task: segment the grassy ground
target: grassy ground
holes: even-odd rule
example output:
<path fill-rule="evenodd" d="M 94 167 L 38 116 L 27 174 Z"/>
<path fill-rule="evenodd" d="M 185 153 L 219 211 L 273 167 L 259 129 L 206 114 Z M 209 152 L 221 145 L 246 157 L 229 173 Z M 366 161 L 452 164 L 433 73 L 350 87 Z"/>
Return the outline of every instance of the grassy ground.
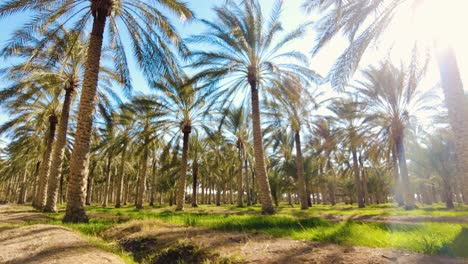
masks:
<path fill-rule="evenodd" d="M 299 240 L 307 240 L 359 246 L 391 248 L 396 248 L 412 252 L 468 257 L 466 246 L 468 242 L 468 223 L 425 222 L 411 223 L 382 223 L 350 220 L 337 222 L 331 222 L 313 215 L 360 215 L 383 216 L 428 216 L 449 218 L 454 217 L 468 217 L 468 208 L 460 205 L 455 210 L 445 210 L 442 205 L 425 206 L 413 211 L 408 211 L 386 204 L 360 209 L 350 205 L 322 206 L 315 206 L 306 211 L 302 211 L 297 208 L 291 208 L 286 206 L 278 208 L 278 214 L 271 216 L 266 216 L 259 214 L 260 208 L 256 206 L 243 208 L 207 206 L 203 205 L 197 208 L 189 208 L 184 212 L 174 212 L 173 208 L 166 207 L 160 208 L 147 207 L 143 210 L 137 210 L 132 207 L 127 207 L 118 209 L 95 206 L 91 206 L 86 209 L 94 216 L 89 224 L 68 224 L 64 225 L 90 236 L 97 236 L 111 226 L 132 219 L 153 219 L 173 224 L 209 228 L 219 230 L 241 232 L 256 232 L 277 237 L 287 237 Z M 48 214 L 56 220 L 52 221 L 59 225 L 62 214 Z M 110 215 L 115 217 L 104 217 Z"/>

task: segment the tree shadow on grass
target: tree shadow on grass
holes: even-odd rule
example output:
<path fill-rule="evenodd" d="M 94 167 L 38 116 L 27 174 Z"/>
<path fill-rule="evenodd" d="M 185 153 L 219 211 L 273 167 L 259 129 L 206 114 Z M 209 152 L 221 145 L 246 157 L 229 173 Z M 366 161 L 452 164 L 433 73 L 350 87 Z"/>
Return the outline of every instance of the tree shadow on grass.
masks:
<path fill-rule="evenodd" d="M 445 243 L 441 248 L 439 253 L 443 255 L 462 257 L 467 258 L 468 256 L 468 228 L 464 227 L 462 227 L 462 229 L 460 233 L 455 237 L 455 239 L 448 243 Z"/>

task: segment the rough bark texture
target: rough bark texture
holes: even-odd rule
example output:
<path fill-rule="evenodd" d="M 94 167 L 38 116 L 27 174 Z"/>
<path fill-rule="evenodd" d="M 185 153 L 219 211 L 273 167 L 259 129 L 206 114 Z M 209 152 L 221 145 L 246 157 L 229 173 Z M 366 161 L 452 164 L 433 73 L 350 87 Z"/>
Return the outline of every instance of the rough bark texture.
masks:
<path fill-rule="evenodd" d="M 254 149 L 255 161 L 255 170 L 259 192 L 260 200 L 262 207 L 262 214 L 274 214 L 273 199 L 272 201 L 271 191 L 266 169 L 264 152 L 263 145 L 263 138 L 261 128 L 260 108 L 259 93 L 257 85 L 257 75 L 256 71 L 254 67 L 249 67 L 248 80 L 250 85 L 251 91 L 252 116 L 253 128 Z"/>
<path fill-rule="evenodd" d="M 404 204 L 402 193 L 402 189 L 398 164 L 398 158 L 397 154 L 396 145 L 392 148 L 392 159 L 393 171 L 395 190 L 395 199 L 399 206 L 403 206 Z"/>
<path fill-rule="evenodd" d="M 151 184 L 150 201 L 150 206 L 154 206 L 156 193 L 156 155 L 155 153 L 153 158 L 152 165 L 152 174 Z"/>
<path fill-rule="evenodd" d="M 329 183 L 328 184 L 329 193 L 330 197 L 330 201 L 331 205 L 335 205 L 336 203 L 336 195 L 335 190 L 336 178 L 335 174 L 331 165 L 330 156 L 330 155 L 328 152 L 327 159 L 327 172 L 331 177 L 331 179 Z"/>
<path fill-rule="evenodd" d="M 39 185 L 38 190 L 36 196 L 34 207 L 37 209 L 41 209 L 45 206 L 47 194 L 47 183 L 50 167 L 52 150 L 55 139 L 55 135 L 57 122 L 57 117 L 53 113 L 49 118 L 49 128 L 46 148 L 44 153 L 43 160 L 41 164 L 39 178 Z"/>
<path fill-rule="evenodd" d="M 91 5 L 93 20 L 93 26 L 89 42 L 87 58 L 80 101 L 75 140 L 71 157 L 70 166 L 70 174 L 67 192 L 67 207 L 63 222 L 88 222 L 88 218 L 84 210 L 85 196 L 87 177 L 88 158 L 90 145 L 90 138 L 92 131 L 96 99 L 96 94 L 102 49 L 104 30 L 106 25 L 106 21 L 114 1 L 108 0 L 103 1 L 93 1 Z"/>
<path fill-rule="evenodd" d="M 87 205 L 91 205 L 94 186 L 94 171 L 96 166 L 95 162 L 91 167 L 90 172 L 88 176 L 87 185 L 87 189 L 86 200 L 85 204 Z"/>
<path fill-rule="evenodd" d="M 124 174 L 124 170 L 126 159 L 126 144 L 123 148 L 123 150 L 121 156 L 121 161 L 119 170 L 118 175 L 117 186 L 116 203 L 115 207 L 118 208 L 122 207 L 121 206 L 122 194 L 123 186 Z"/>
<path fill-rule="evenodd" d="M 252 204 L 250 192 L 249 176 L 248 169 L 248 161 L 245 156 L 247 155 L 244 152 L 244 157 L 245 177 L 245 181 L 247 204 L 249 207 Z"/>
<path fill-rule="evenodd" d="M 359 168 L 357 155 L 356 150 L 353 149 L 352 152 L 353 165 L 353 169 L 355 180 L 356 190 L 357 194 L 358 204 L 359 208 L 363 208 L 365 207 L 362 190 L 362 186 L 360 176 L 360 172 Z"/>
<path fill-rule="evenodd" d="M 180 175 L 178 183 L 178 189 L 176 205 L 176 210 L 179 211 L 184 210 L 185 196 L 185 192 L 186 180 L 188 152 L 189 142 L 189 138 L 191 131 L 191 126 L 186 125 L 183 129 L 183 147 L 182 151 L 181 168 Z"/>
<path fill-rule="evenodd" d="M 104 196 L 103 207 L 107 207 L 109 199 L 109 195 L 111 190 L 110 186 L 111 184 L 111 168 L 112 154 L 110 151 L 108 154 L 107 164 L 106 162 L 105 179 L 106 179 L 105 190 Z"/>
<path fill-rule="evenodd" d="M 192 207 L 198 207 L 197 197 L 198 181 L 198 165 L 196 161 L 194 159 L 192 167 L 193 178 L 193 182 L 192 191 L 193 189 L 192 198 Z"/>
<path fill-rule="evenodd" d="M 243 145 L 242 141 L 238 140 L 237 142 L 238 152 L 238 160 L 239 164 L 237 178 L 237 189 L 238 187 L 237 194 L 237 206 L 239 207 L 243 207 L 243 191 L 244 193 L 243 186 L 243 178 L 242 180 L 243 174 L 243 159 L 242 155 L 243 149 Z"/>
<path fill-rule="evenodd" d="M 47 212 L 57 212 L 57 204 L 59 188 L 59 183 L 61 175 L 62 169 L 62 163 L 64 155 L 67 142 L 66 136 L 67 136 L 68 123 L 72 96 L 75 89 L 75 82 L 73 81 L 68 84 L 65 90 L 65 95 L 58 127 L 56 144 L 53 150 L 52 159 L 48 183 L 47 196 L 47 201 L 43 211 Z"/>
<path fill-rule="evenodd" d="M 296 154 L 296 161 L 298 184 L 298 191 L 300 198 L 301 205 L 301 209 L 305 210 L 309 208 L 306 190 L 306 185 L 304 171 L 304 167 L 302 153 L 301 146 L 300 133 L 296 132 L 294 138 L 295 136 Z"/>
<path fill-rule="evenodd" d="M 26 171 L 24 171 L 21 183 L 21 187 L 18 199 L 18 204 L 24 204 L 26 200 L 27 188 L 27 169 L 24 170 Z"/>
<path fill-rule="evenodd" d="M 457 168 L 459 176 L 461 180 L 463 195 L 465 204 L 468 204 L 468 120 L 467 116 L 468 112 L 468 106 L 464 94 L 463 86 L 460 75 L 454 51 L 450 46 L 440 47 L 437 48 L 437 57 L 439 66 L 441 83 L 443 90 L 448 111 L 449 122 L 455 135 L 455 147 L 457 159 Z"/>
<path fill-rule="evenodd" d="M 148 161 L 149 150 L 148 147 L 148 140 L 146 140 L 145 144 L 145 148 L 143 154 L 141 168 L 139 182 L 139 186 L 135 205 L 137 209 L 142 209 L 143 207 L 143 202 L 146 190 L 147 167 Z"/>
<path fill-rule="evenodd" d="M 400 171 L 402 183 L 402 190 L 405 202 L 405 208 L 409 210 L 415 208 L 415 202 L 414 195 L 410 190 L 408 170 L 407 165 L 405 151 L 404 147 L 403 140 L 401 137 L 400 139 L 398 139 L 396 143 L 398 160 L 399 164 Z"/>

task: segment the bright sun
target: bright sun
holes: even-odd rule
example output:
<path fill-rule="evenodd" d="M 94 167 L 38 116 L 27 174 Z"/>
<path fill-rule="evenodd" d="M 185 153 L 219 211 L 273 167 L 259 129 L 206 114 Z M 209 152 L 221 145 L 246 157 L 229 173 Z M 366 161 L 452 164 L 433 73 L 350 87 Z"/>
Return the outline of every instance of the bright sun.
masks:
<path fill-rule="evenodd" d="M 432 41 L 434 39 L 455 45 L 460 42 L 463 42 L 467 38 L 466 33 L 466 26 L 468 23 L 468 16 L 467 12 L 468 8 L 468 0 L 420 0 L 420 4 L 412 17 L 412 28 L 417 37 L 422 40 Z"/>
<path fill-rule="evenodd" d="M 468 0 L 416 0 L 412 0 L 407 2 L 398 9 L 391 25 L 381 44 L 385 45 L 388 44 L 392 46 L 392 57 L 398 61 L 411 55 L 411 50 L 416 40 L 420 47 L 433 49 L 436 40 L 440 45 L 449 45 L 454 49 L 456 53 L 462 79 L 466 90 L 468 82 L 468 34 L 466 27 L 468 24 Z M 431 81 L 437 82 L 437 71 Z M 415 1 L 418 1 L 419 5 L 414 7 Z"/>

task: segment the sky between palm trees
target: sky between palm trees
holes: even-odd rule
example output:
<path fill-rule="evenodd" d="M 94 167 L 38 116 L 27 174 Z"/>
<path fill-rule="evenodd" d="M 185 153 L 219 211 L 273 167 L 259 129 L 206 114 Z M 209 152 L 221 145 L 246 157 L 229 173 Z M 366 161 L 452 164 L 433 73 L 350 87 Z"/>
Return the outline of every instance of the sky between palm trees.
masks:
<path fill-rule="evenodd" d="M 382 58 L 388 53 L 384 51 L 394 43 L 392 58 L 397 61 L 401 58 L 407 58 L 408 44 L 413 34 L 408 31 L 413 13 L 409 12 L 401 15 L 400 23 L 392 29 L 384 43 L 380 43 L 367 54 L 361 62 L 361 66 L 371 63 L 377 63 L 377 56 Z M 311 60 L 311 68 L 325 76 L 337 57 L 340 55 L 346 44 L 346 40 L 337 38 L 324 48 L 316 57 Z M 284 0 L 283 14 L 281 18 L 285 28 L 288 32 L 301 24 L 310 21 L 314 20 L 314 15 L 308 14 L 300 7 L 305 0 Z M 468 48 L 468 38 L 464 36 L 463 31 L 458 31 L 455 27 L 449 28 L 442 28 L 442 30 L 453 31 L 457 31 L 456 37 L 453 42 L 460 68 L 461 74 L 465 84 L 465 90 L 468 90 Z M 212 10 L 213 6 L 222 4 L 224 0 L 186 0 L 199 19 L 211 19 L 215 16 Z M 1 20 L 2 28 L 0 32 L 0 45 L 3 45 L 9 38 L 11 34 L 18 26 L 29 19 L 26 15 L 8 17 L 8 18 Z M 434 25 L 431 21 L 432 17 L 435 21 L 441 21 L 448 18 L 438 16 L 437 6 L 428 8 L 424 9 L 425 13 L 416 27 L 419 32 L 422 26 L 429 32 Z M 142 74 L 139 71 L 132 58 L 130 62 L 131 68 L 131 73 L 135 91 L 145 93 L 149 91 Z M 185 38 L 186 37 L 203 32 L 204 28 L 201 24 L 194 22 L 187 24 L 180 24 L 179 30 Z M 293 44 L 295 49 L 306 52 L 312 49 L 314 38 L 314 33 L 312 27 L 307 37 Z M 462 12 L 467 10 L 465 8 L 459 12 L 455 9 L 449 12 L 453 14 L 451 22 L 462 27 L 468 24 L 468 16 L 463 16 Z M 438 80 L 438 71 L 433 69 L 429 71 L 427 81 L 428 85 L 435 84 Z M 275 1 L 271 0 L 260 0 L 266 17 L 273 6 Z M 0 124 L 6 121 L 7 117 L 0 110 Z M 468 1 L 464 0 L 450 0 L 459 2 L 464 6 L 468 7 Z M 11 64 L 13 62 L 5 61 L 0 61 L 3 66 Z M 447 23 L 440 26 L 448 27 Z M 322 89 L 329 89 L 327 85 Z M 403 34 L 405 38 L 399 37 Z"/>

